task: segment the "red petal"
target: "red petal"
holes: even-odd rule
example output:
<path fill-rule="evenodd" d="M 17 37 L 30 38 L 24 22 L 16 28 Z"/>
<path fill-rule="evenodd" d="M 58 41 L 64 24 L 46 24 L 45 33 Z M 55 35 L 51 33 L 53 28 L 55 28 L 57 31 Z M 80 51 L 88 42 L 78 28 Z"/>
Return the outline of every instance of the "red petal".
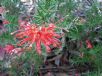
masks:
<path fill-rule="evenodd" d="M 20 46 L 30 40 L 30 38 L 24 38 L 24 39 L 20 41 L 18 45 Z"/>
<path fill-rule="evenodd" d="M 4 20 L 3 23 L 4 24 L 8 24 L 11 23 L 7 20 Z"/>
<path fill-rule="evenodd" d="M 90 40 L 86 40 L 87 48 L 91 49 L 92 48 L 93 48 L 92 44 L 91 44 Z"/>
<path fill-rule="evenodd" d="M 41 41 L 39 39 L 36 43 L 36 49 L 39 55 L 40 53 L 41 55 Z"/>
<path fill-rule="evenodd" d="M 7 44 L 4 49 L 5 49 L 7 53 L 12 53 L 12 51 L 15 47 L 11 44 Z"/>
<path fill-rule="evenodd" d="M 61 36 L 59 34 L 53 33 L 53 37 L 54 36 L 57 38 L 61 38 Z"/>
<path fill-rule="evenodd" d="M 46 45 L 46 47 L 45 45 L 47 53 L 50 53 L 51 51 L 50 47 Z"/>

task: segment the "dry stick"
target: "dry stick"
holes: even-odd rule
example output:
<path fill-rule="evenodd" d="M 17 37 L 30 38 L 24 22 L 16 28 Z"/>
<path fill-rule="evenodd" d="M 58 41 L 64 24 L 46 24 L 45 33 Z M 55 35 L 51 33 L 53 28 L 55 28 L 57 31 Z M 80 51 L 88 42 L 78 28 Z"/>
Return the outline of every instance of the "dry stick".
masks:
<path fill-rule="evenodd" d="M 50 67 L 44 68 L 40 68 L 40 71 L 44 71 L 47 70 L 45 71 L 52 70 L 53 71 L 58 69 L 61 70 L 69 71 L 69 72 L 77 69 L 70 69 L 73 67 L 64 67 L 60 66 L 62 67 Z"/>
<path fill-rule="evenodd" d="M 61 58 L 62 54 L 59 55 L 51 59 L 46 60 L 50 62 L 51 61 L 57 60 L 55 59 Z M 69 53 L 80 56 L 81 53 L 77 51 L 69 51 Z"/>
<path fill-rule="evenodd" d="M 29 76 L 33 76 L 32 75 L 34 69 L 34 65 L 31 65 L 30 69 L 30 73 Z"/>
<path fill-rule="evenodd" d="M 55 60 L 59 58 L 61 58 L 62 54 L 59 55 L 51 59 L 46 60 L 48 61 L 51 61 Z"/>

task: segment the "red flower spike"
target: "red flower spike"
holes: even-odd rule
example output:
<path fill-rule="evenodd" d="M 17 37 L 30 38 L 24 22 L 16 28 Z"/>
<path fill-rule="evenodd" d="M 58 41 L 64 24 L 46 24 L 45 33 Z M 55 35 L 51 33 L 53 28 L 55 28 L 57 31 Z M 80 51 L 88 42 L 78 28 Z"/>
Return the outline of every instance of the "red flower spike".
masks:
<path fill-rule="evenodd" d="M 15 48 L 14 45 L 10 44 L 6 44 L 8 45 L 5 45 L 4 49 L 6 53 L 10 55 L 15 54 L 19 56 L 23 53 L 23 49 L 21 48 Z"/>
<path fill-rule="evenodd" d="M 7 20 L 3 20 L 3 24 L 6 25 L 6 24 L 10 24 L 11 23 Z"/>
<path fill-rule="evenodd" d="M 20 39 L 24 37 L 25 35 L 26 37 L 25 32 L 20 32 L 20 33 L 15 35 L 16 38 L 20 38 Z"/>
<path fill-rule="evenodd" d="M 38 54 L 41 54 L 41 49 L 42 43 L 46 48 L 46 50 L 48 53 L 51 52 L 50 45 L 54 46 L 52 47 L 57 47 L 61 46 L 61 42 L 57 39 L 61 37 L 61 36 L 56 33 L 55 32 L 55 28 L 56 28 L 55 24 L 51 24 L 53 23 L 49 24 L 49 26 L 47 27 L 43 26 L 37 27 L 35 24 L 31 24 L 24 26 L 24 28 L 19 29 L 23 31 L 21 31 L 15 34 L 15 37 L 18 38 L 22 38 L 22 40 L 18 43 L 21 45 L 25 44 L 26 42 L 28 46 L 31 47 L 32 47 L 33 44 L 36 43 L 36 49 Z"/>
<path fill-rule="evenodd" d="M 91 49 L 92 48 L 93 48 L 92 44 L 91 44 L 90 40 L 86 40 L 87 48 Z"/>
<path fill-rule="evenodd" d="M 7 53 L 11 54 L 13 49 L 16 48 L 11 44 L 7 44 L 4 49 L 5 49 L 6 53 Z"/>
<path fill-rule="evenodd" d="M 20 46 L 27 42 L 27 41 L 31 39 L 29 38 L 24 38 L 23 41 L 22 39 L 18 45 Z"/>

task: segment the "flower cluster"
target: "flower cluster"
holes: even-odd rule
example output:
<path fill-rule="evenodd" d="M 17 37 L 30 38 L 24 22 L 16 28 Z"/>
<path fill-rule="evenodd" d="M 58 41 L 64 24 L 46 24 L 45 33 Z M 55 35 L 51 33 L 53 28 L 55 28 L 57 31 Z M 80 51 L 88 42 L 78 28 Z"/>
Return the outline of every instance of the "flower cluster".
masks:
<path fill-rule="evenodd" d="M 47 52 L 50 52 L 51 50 L 50 46 L 51 48 L 51 46 L 56 47 L 60 47 L 61 46 L 61 42 L 60 42 L 59 38 L 61 38 L 61 36 L 55 32 L 55 28 L 56 28 L 55 24 L 51 23 L 47 25 L 49 26 L 47 27 L 43 25 L 44 26 L 38 26 L 35 24 L 29 24 L 20 29 L 19 32 L 18 31 L 15 35 L 16 38 L 20 38 L 21 39 L 19 43 L 17 44 L 20 46 L 24 45 L 24 44 L 29 47 L 33 47 L 31 46 L 35 43 L 36 46 L 35 47 L 37 51 L 38 54 L 41 54 L 41 46 L 44 45 L 46 49 Z"/>

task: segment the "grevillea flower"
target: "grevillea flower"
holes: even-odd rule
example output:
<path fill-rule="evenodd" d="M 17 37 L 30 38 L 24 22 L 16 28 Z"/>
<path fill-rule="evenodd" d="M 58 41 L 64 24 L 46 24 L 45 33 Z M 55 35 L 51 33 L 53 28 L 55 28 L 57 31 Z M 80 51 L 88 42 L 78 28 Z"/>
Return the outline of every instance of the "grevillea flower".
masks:
<path fill-rule="evenodd" d="M 4 24 L 8 24 L 11 23 L 7 20 L 3 20 L 3 24 L 6 25 Z"/>
<path fill-rule="evenodd" d="M 61 37 L 61 36 L 55 32 L 55 28 L 56 28 L 55 24 L 51 23 L 50 23 L 48 27 L 42 26 L 38 26 L 34 24 L 30 24 L 23 27 L 25 28 L 21 28 L 19 32 L 15 34 L 15 37 L 18 38 L 22 38 L 22 40 L 17 44 L 20 46 L 22 46 L 24 44 L 29 47 L 33 47 L 32 46 L 35 42 L 36 46 L 37 47 L 35 47 L 38 53 L 41 54 L 41 47 L 43 44 L 46 48 L 47 53 L 48 52 L 52 51 L 51 50 L 50 46 L 56 47 L 60 47 L 61 43 L 59 39 L 57 39 Z"/>
<path fill-rule="evenodd" d="M 6 53 L 11 55 L 14 54 L 18 55 L 19 57 L 22 53 L 23 49 L 21 48 L 15 48 L 15 46 L 11 44 L 6 44 L 8 45 L 5 45 L 4 49 Z"/>
<path fill-rule="evenodd" d="M 92 49 L 90 48 L 94 48 L 93 47 L 90 40 L 86 40 L 87 48 Z"/>
<path fill-rule="evenodd" d="M 10 44 L 5 45 L 5 48 L 4 48 L 6 52 L 6 53 L 11 54 L 12 54 L 12 50 L 15 48 L 14 45 Z"/>

